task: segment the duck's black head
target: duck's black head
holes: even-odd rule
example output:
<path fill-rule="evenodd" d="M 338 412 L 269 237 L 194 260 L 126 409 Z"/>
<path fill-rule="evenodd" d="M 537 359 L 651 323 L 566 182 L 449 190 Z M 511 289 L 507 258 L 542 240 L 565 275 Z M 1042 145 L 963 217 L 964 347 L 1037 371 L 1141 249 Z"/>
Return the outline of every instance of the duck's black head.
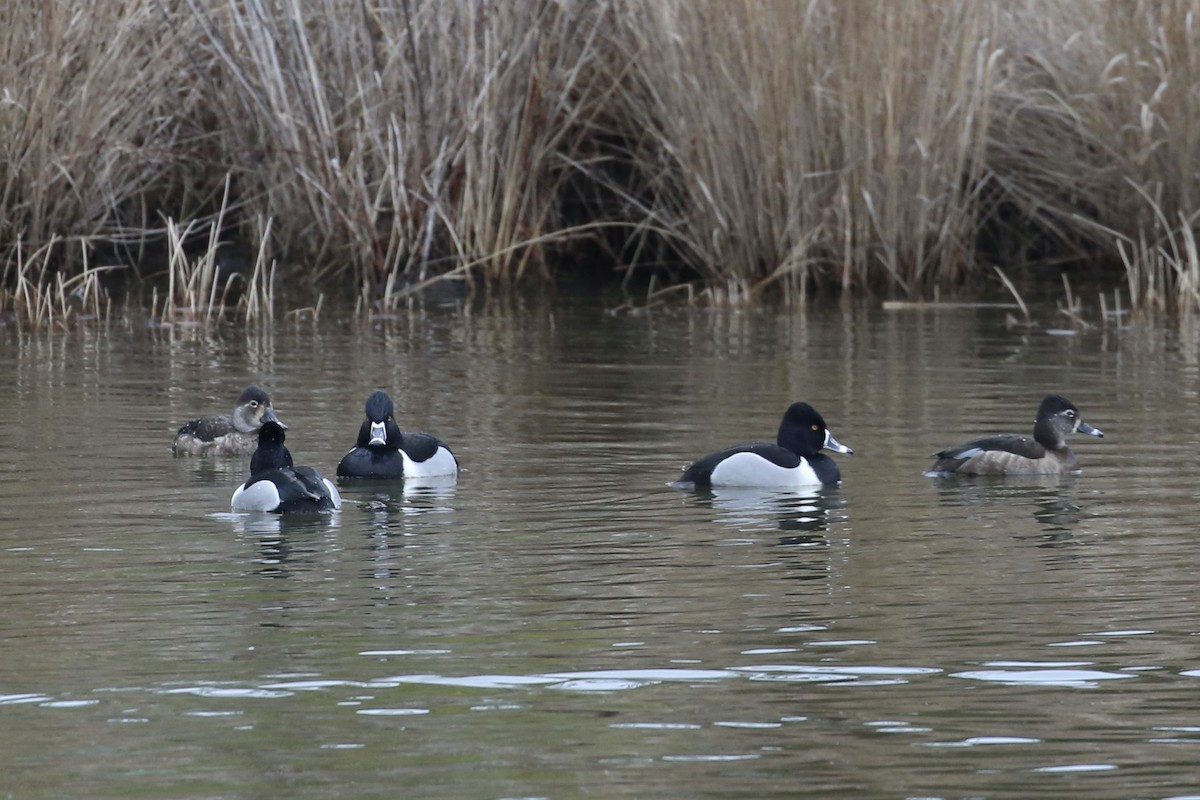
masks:
<path fill-rule="evenodd" d="M 394 407 L 393 402 L 388 393 L 382 390 L 375 390 L 368 398 L 365 404 L 365 414 L 368 420 L 374 422 L 383 422 L 394 414 Z"/>
<path fill-rule="evenodd" d="M 1075 431 L 1097 437 L 1103 437 L 1103 432 L 1083 421 L 1076 406 L 1064 396 L 1057 394 L 1046 395 L 1039 407 L 1034 428 L 1034 439 L 1049 449 L 1057 450 L 1064 447 L 1067 435 Z"/>
<path fill-rule="evenodd" d="M 267 420 L 259 430 L 258 441 L 258 447 L 252 457 L 250 468 L 251 475 L 255 475 L 268 470 L 294 466 L 290 453 L 284 445 L 285 434 L 283 425 L 275 420 Z"/>
<path fill-rule="evenodd" d="M 239 397 L 232 416 L 234 426 L 239 432 L 250 433 L 259 429 L 265 421 L 276 421 L 283 429 L 287 427 L 274 414 L 271 398 L 261 386 L 253 384 L 246 387 Z"/>
<path fill-rule="evenodd" d="M 781 422 L 777 437 L 777 444 L 802 456 L 816 455 L 823 447 L 843 454 L 853 454 L 852 449 L 838 442 L 827 429 L 824 419 L 811 405 L 803 402 L 796 402 L 788 408 Z"/>
<path fill-rule="evenodd" d="M 377 390 L 370 395 L 365 404 L 365 420 L 360 428 L 357 447 L 382 447 L 390 449 L 400 448 L 401 433 L 398 425 L 395 421 L 393 401 L 385 391 Z"/>

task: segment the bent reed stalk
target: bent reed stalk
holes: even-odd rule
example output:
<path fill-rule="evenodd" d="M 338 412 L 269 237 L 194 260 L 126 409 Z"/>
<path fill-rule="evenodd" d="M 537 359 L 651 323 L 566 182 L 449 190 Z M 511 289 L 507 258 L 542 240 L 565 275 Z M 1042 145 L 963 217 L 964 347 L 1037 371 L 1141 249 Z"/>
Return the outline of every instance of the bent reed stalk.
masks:
<path fill-rule="evenodd" d="M 63 272 L 52 272 L 49 267 L 52 255 L 58 242 L 52 240 L 45 248 L 26 259 L 18 248 L 15 260 L 6 265 L 4 272 L 4 284 L 12 287 L 10 292 L 0 293 L 0 315 L 7 315 L 21 328 L 69 328 L 73 322 L 107 319 L 111 313 L 111 299 L 100 283 L 100 276 L 110 268 L 89 266 L 85 247 L 83 251 L 82 268 L 76 275 L 68 277 Z"/>
<path fill-rule="evenodd" d="M 102 271 L 120 266 L 150 290 L 153 318 L 167 323 L 275 319 L 276 289 L 310 285 L 358 298 L 361 312 L 390 311 L 431 283 L 446 280 L 510 285 L 600 270 L 654 287 L 648 295 L 743 305 L 772 294 L 802 303 L 814 292 L 874 291 L 913 298 L 1013 270 L 1089 273 L 1123 270 L 1132 303 L 1165 308 L 1200 308 L 1195 226 L 1200 210 L 1200 7 L 1195 0 L 1034 3 L 795 0 L 651 0 L 444 2 L 429 0 L 229 0 L 151 0 L 81 5 L 54 0 L 45 5 L 10 4 L 0 11 L 0 158 L 0 245 L 5 263 L 0 310 L 29 324 L 66 318 L 59 300 L 87 283 L 92 310 L 103 308 Z M 216 250 L 231 241 L 258 253 L 250 280 L 221 275 Z"/>

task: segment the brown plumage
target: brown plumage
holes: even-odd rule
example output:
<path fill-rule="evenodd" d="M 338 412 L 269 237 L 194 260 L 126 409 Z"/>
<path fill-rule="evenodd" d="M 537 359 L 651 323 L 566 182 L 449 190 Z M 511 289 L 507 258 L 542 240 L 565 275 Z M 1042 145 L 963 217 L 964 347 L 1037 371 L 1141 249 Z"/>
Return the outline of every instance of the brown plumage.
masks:
<path fill-rule="evenodd" d="M 1061 395 L 1047 395 L 1040 405 L 1035 423 L 1033 437 L 1017 434 L 1001 434 L 979 438 L 934 454 L 936 459 L 928 474 L 993 475 L 1032 474 L 1058 474 L 1075 470 L 1077 466 L 1077 457 L 1066 444 L 1067 435 L 1076 431 L 1092 436 L 1103 437 L 1103 432 L 1081 420 L 1077 407 Z"/>
<path fill-rule="evenodd" d="M 178 455 L 251 455 L 258 446 L 258 431 L 267 420 L 283 423 L 275 416 L 270 396 L 259 385 L 249 385 L 241 394 L 231 415 L 211 415 L 192 420 L 180 427 L 172 445 L 172 452 Z"/>

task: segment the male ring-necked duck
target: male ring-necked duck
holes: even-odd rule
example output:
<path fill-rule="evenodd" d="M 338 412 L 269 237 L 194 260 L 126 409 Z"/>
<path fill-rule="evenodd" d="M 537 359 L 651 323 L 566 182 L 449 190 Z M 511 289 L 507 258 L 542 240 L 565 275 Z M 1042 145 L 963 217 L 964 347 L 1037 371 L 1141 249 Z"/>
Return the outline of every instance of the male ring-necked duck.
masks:
<path fill-rule="evenodd" d="M 258 445 L 258 431 L 265 421 L 281 422 L 275 415 L 270 397 L 259 385 L 250 385 L 243 390 L 231 415 L 224 414 L 207 416 L 187 422 L 178 431 L 171 450 L 176 454 L 199 455 L 248 455 L 253 453 Z"/>
<path fill-rule="evenodd" d="M 842 454 L 853 454 L 852 449 L 838 442 L 827 428 L 822 416 L 808 403 L 798 402 L 788 408 L 781 422 L 775 444 L 757 441 L 729 447 L 704 457 L 685 467 L 681 478 L 672 485 L 682 488 L 690 486 L 773 487 L 807 486 L 838 483 L 841 478 L 839 468 L 833 459 L 819 451 L 823 448 Z"/>
<path fill-rule="evenodd" d="M 341 499 L 336 487 L 313 467 L 294 466 L 291 454 L 284 445 L 285 437 L 284 428 L 277 421 L 267 420 L 258 432 L 258 446 L 251 459 L 249 479 L 235 490 L 231 500 L 232 510 L 287 513 L 296 512 L 316 512 L 340 509 Z"/>
<path fill-rule="evenodd" d="M 351 477 L 388 479 L 457 476 L 458 464 L 448 447 L 434 436 L 424 433 L 402 432 L 395 420 L 393 401 L 386 392 L 377 389 L 365 402 L 365 419 L 362 423 L 355 447 L 341 459 L 336 472 L 338 477 Z"/>
<path fill-rule="evenodd" d="M 1066 444 L 1066 435 L 1076 432 L 1102 438 L 1104 433 L 1082 420 L 1075 405 L 1062 395 L 1052 394 L 1044 398 L 1037 412 L 1033 437 L 1017 434 L 1001 434 L 979 438 L 935 454 L 936 461 L 927 474 L 931 476 L 952 474 L 969 475 L 1056 474 L 1076 470 L 1077 458 Z"/>

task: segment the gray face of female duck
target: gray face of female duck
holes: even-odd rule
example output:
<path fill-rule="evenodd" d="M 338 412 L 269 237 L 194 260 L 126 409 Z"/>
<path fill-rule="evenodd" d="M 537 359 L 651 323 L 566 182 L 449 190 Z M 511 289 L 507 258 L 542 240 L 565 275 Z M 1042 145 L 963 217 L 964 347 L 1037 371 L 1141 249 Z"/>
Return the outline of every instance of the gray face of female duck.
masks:
<path fill-rule="evenodd" d="M 286 426 L 275 415 L 270 397 L 262 388 L 256 385 L 251 385 L 245 389 L 239 397 L 232 416 L 232 421 L 236 430 L 243 433 L 249 433 L 259 430 L 263 424 L 268 421 L 276 422 L 286 430 Z"/>
<path fill-rule="evenodd" d="M 1074 432 L 1103 438 L 1103 432 L 1082 420 L 1076 406 L 1062 395 L 1048 395 L 1043 400 L 1038 411 L 1034 429 L 1034 439 L 1049 449 L 1057 450 L 1064 447 L 1067 435 Z"/>

